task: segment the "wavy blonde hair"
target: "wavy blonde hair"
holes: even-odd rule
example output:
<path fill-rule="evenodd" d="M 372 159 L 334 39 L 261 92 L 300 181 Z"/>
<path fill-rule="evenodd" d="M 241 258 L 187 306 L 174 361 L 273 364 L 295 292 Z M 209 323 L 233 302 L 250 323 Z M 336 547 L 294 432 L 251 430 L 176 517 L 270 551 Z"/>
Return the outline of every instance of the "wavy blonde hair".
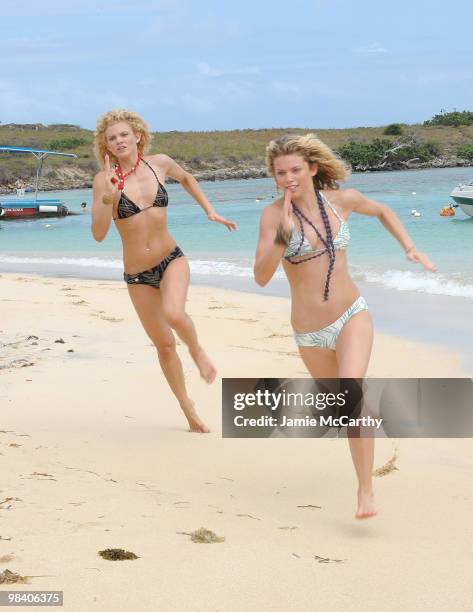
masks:
<path fill-rule="evenodd" d="M 285 135 L 278 139 L 270 142 L 266 148 L 266 161 L 268 174 L 274 177 L 274 160 L 278 157 L 293 154 L 298 154 L 309 164 L 316 163 L 318 166 L 317 174 L 313 177 L 314 186 L 317 190 L 328 188 L 339 189 L 338 181 L 346 179 L 349 175 L 350 171 L 346 164 L 324 143 L 314 133 L 309 133 L 305 135 Z"/>
<path fill-rule="evenodd" d="M 106 145 L 105 132 L 110 126 L 120 122 L 124 122 L 128 123 L 132 130 L 137 136 L 140 135 L 140 140 L 138 144 L 139 155 L 143 156 L 148 149 L 152 138 L 149 128 L 145 121 L 135 112 L 124 109 L 115 109 L 105 113 L 99 117 L 94 135 L 94 152 L 98 162 L 103 169 L 105 162 L 105 155 L 108 154 L 112 163 L 119 161 L 108 150 Z"/>

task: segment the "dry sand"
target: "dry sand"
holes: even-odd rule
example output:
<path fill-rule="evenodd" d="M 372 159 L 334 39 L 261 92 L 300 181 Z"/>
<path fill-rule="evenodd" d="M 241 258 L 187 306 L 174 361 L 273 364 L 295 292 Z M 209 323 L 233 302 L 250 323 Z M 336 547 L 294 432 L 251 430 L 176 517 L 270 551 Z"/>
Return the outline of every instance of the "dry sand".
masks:
<path fill-rule="evenodd" d="M 355 478 L 345 440 L 275 439 L 220 439 L 221 388 L 219 379 L 210 387 L 201 381 L 183 346 L 179 347 L 189 387 L 201 415 L 214 431 L 207 435 L 190 434 L 160 371 L 154 352 L 139 323 L 121 283 L 5 275 L 1 276 L 1 363 L 12 367 L 0 370 L 0 539 L 0 567 L 33 576 L 29 585 L 1 585 L 0 590 L 64 590 L 64 610 L 170 611 L 303 610 L 472 610 L 471 570 L 473 489 L 473 454 L 471 440 L 378 440 L 375 467 L 382 467 L 397 453 L 392 470 L 374 480 L 381 514 L 368 522 L 354 521 Z M 203 343 L 218 366 L 220 376 L 247 377 L 306 376 L 290 335 L 288 300 L 192 286 L 188 306 Z M 465 376 L 459 355 L 399 338 L 376 335 L 369 376 Z M 226 538 L 223 543 L 194 544 L 186 534 L 203 526 Z M 134 561 L 106 561 L 96 554 L 104 548 L 123 548 L 140 556 Z"/>

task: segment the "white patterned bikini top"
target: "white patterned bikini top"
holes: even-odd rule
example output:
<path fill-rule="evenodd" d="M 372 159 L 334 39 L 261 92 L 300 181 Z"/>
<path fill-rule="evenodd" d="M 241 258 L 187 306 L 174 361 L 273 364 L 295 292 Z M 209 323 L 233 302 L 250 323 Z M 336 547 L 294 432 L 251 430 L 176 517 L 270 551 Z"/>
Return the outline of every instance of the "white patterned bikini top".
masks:
<path fill-rule="evenodd" d="M 294 227 L 289 242 L 283 255 L 283 259 L 287 259 L 299 256 L 310 256 L 322 254 L 327 250 L 325 246 L 319 249 L 314 249 L 305 236 L 303 232 L 300 232 Z M 326 197 L 321 193 L 322 199 L 333 212 L 340 223 L 337 235 L 333 239 L 333 244 L 336 250 L 345 250 L 350 240 L 350 233 L 348 223 L 344 220 Z M 302 227 L 301 217 L 297 213 L 296 208 L 295 213 Z"/>

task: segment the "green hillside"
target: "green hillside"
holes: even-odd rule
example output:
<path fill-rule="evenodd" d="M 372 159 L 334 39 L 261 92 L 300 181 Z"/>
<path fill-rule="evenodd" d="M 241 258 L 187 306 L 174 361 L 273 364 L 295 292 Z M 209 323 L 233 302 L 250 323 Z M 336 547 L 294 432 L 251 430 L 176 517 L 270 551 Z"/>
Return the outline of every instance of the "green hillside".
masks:
<path fill-rule="evenodd" d="M 224 168 L 232 170 L 244 167 L 261 170 L 264 166 L 264 149 L 269 141 L 286 133 L 299 133 L 314 132 L 355 167 L 367 169 L 381 159 L 386 158 L 385 151 L 399 142 L 409 141 L 411 145 L 403 145 L 405 149 L 402 156 L 398 151 L 391 161 L 418 158 L 421 163 L 434 158 L 450 159 L 472 150 L 473 138 L 473 125 L 440 125 L 436 122 L 428 121 L 424 125 L 416 124 L 410 125 L 394 124 L 388 127 L 363 127 L 347 129 L 319 129 L 315 127 L 299 128 L 194 132 L 155 132 L 150 153 L 164 152 L 198 174 Z M 17 124 L 0 125 L 0 145 L 20 146 L 51 149 L 75 153 L 79 156 L 76 160 L 64 158 L 49 158 L 45 167 L 45 177 L 54 182 L 55 176 L 68 169 L 77 173 L 88 184 L 98 168 L 92 149 L 93 132 L 73 125 L 56 124 L 47 126 L 40 124 L 21 125 Z M 19 178 L 30 181 L 34 173 L 36 163 L 33 157 L 25 154 L 10 154 L 0 153 L 0 185 L 6 186 Z M 435 116 L 448 118 L 450 114 Z"/>

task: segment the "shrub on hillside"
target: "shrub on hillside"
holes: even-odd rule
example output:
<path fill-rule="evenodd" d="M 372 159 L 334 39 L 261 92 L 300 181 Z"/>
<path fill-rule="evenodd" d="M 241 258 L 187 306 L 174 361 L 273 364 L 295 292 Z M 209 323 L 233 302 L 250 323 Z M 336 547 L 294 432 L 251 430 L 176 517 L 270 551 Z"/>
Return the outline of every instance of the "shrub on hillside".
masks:
<path fill-rule="evenodd" d="M 83 145 L 87 143 L 87 140 L 83 138 L 66 138 L 50 141 L 47 145 L 49 149 L 56 150 L 67 150 L 74 149 Z"/>
<path fill-rule="evenodd" d="M 460 112 L 461 111 L 446 112 L 445 110 L 441 110 L 439 114 L 434 115 L 432 119 L 424 122 L 424 126 L 450 126 L 457 127 L 463 125 L 469 125 L 473 124 L 473 112 L 464 110 Z"/>
<path fill-rule="evenodd" d="M 457 148 L 456 155 L 464 159 L 473 160 L 473 145 L 470 145 L 466 144 L 468 145 L 463 145 Z"/>
<path fill-rule="evenodd" d="M 403 134 L 403 130 L 402 125 L 397 123 L 394 123 L 389 125 L 384 129 L 383 134 L 386 135 L 401 135 Z"/>
<path fill-rule="evenodd" d="M 430 161 L 441 153 L 441 149 L 438 143 L 433 142 L 419 143 L 411 137 L 405 137 L 393 143 L 386 139 L 375 139 L 369 143 L 362 143 L 353 141 L 338 148 L 338 154 L 354 168 L 375 167 L 383 163 L 401 162 L 405 162 L 413 159 L 417 159 L 422 162 Z"/>
<path fill-rule="evenodd" d="M 391 146 L 391 141 L 384 139 L 375 139 L 369 143 L 363 143 L 352 141 L 342 146 L 338 149 L 338 153 L 342 158 L 353 166 L 373 166 L 379 164 L 382 160 L 386 152 Z"/>
<path fill-rule="evenodd" d="M 56 124 L 49 124 L 47 127 L 54 130 L 77 130 L 81 129 L 79 125 L 71 124 L 64 124 L 58 123 Z"/>

